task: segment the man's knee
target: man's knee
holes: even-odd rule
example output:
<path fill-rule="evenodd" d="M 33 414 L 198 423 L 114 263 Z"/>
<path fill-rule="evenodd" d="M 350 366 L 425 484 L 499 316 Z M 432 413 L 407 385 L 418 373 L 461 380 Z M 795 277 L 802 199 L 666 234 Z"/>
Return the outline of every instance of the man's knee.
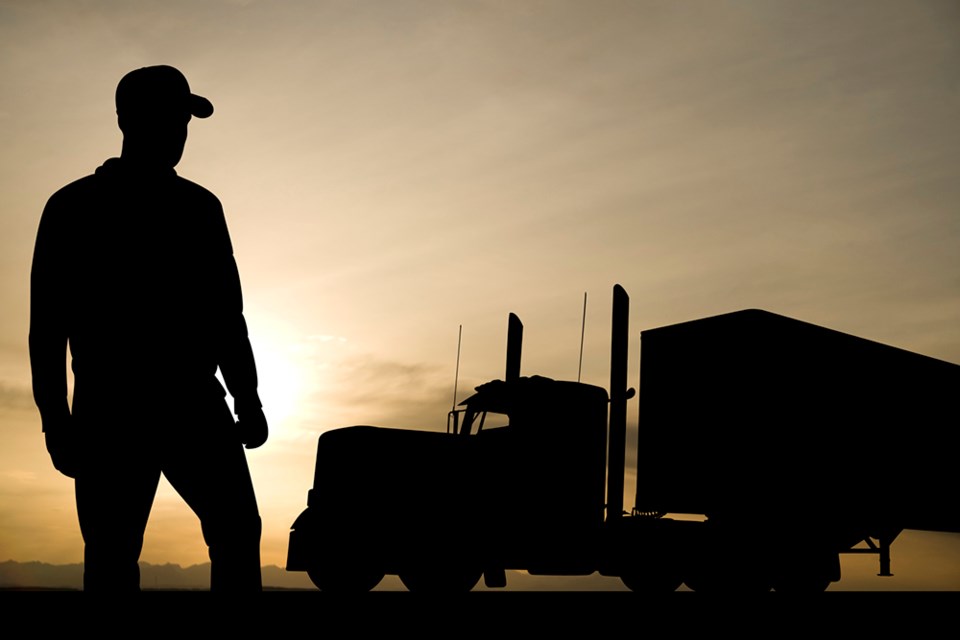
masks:
<path fill-rule="evenodd" d="M 206 518 L 201 524 L 203 536 L 207 546 L 211 548 L 218 547 L 241 548 L 253 545 L 259 546 L 262 530 L 262 520 L 257 512 L 245 514 L 220 514 Z"/>

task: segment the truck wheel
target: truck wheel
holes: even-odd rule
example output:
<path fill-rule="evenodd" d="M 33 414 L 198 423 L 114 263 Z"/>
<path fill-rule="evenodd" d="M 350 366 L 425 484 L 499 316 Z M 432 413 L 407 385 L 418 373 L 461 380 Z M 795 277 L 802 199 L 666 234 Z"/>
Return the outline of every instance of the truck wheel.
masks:
<path fill-rule="evenodd" d="M 355 593 L 368 592 L 377 586 L 384 577 L 384 573 L 364 567 L 341 568 L 315 567 L 307 570 L 307 574 L 316 587 L 322 591 L 340 593 Z"/>
<path fill-rule="evenodd" d="M 650 594 L 665 593 L 676 591 L 682 583 L 682 579 L 678 574 L 662 570 L 653 570 L 647 571 L 639 570 L 621 574 L 621 580 L 627 588 L 634 592 Z"/>
<path fill-rule="evenodd" d="M 704 593 L 718 593 L 741 594 L 766 593 L 772 590 L 768 582 L 757 576 L 749 576 L 729 578 L 723 578 L 700 576 L 684 581 L 688 588 L 695 592 Z"/>
<path fill-rule="evenodd" d="M 830 576 L 807 565 L 781 570 L 774 580 L 774 590 L 779 593 L 800 594 L 820 593 L 826 591 L 831 582 Z"/>
<path fill-rule="evenodd" d="M 827 552 L 811 553 L 800 556 L 792 561 L 781 565 L 774 578 L 774 591 L 782 593 L 804 594 L 825 592 L 832 581 L 840 579 L 840 568 L 839 553 L 832 551 Z"/>
<path fill-rule="evenodd" d="M 774 586 L 774 590 L 779 593 L 798 594 L 820 593 L 826 591 L 831 581 L 828 577 L 809 575 L 811 576 L 796 575 L 792 576 L 780 576 Z"/>
<path fill-rule="evenodd" d="M 684 581 L 687 587 L 693 591 L 703 593 L 729 593 L 744 594 L 769 592 L 772 587 L 770 579 L 762 571 L 733 567 L 722 570 L 713 565 L 690 570 Z"/>
<path fill-rule="evenodd" d="M 416 570 L 400 573 L 399 577 L 404 586 L 411 592 L 424 593 L 465 593 L 470 591 L 478 584 L 483 572 L 479 570 L 453 568 L 449 569 Z"/>

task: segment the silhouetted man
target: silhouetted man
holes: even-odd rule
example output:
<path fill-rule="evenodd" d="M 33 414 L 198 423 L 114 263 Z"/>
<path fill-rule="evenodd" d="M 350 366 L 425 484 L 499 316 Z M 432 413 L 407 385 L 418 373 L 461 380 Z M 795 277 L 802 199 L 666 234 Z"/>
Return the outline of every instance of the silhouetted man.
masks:
<path fill-rule="evenodd" d="M 35 400 L 40 411 L 47 448 L 56 469 L 75 480 L 78 515 L 84 543 L 84 590 L 137 590 L 143 536 L 161 472 L 198 515 L 211 560 L 211 590 L 260 590 L 260 518 L 243 446 L 253 449 L 266 441 L 268 430 L 257 391 L 257 375 L 242 308 L 240 281 L 221 204 L 211 192 L 178 176 L 174 169 L 182 157 L 190 118 L 212 116 L 213 106 L 207 99 L 192 94 L 184 75 L 168 65 L 136 69 L 122 78 L 115 93 L 118 124 L 123 133 L 121 157 L 108 159 L 95 173 L 63 187 L 48 200 L 40 221 L 31 276 L 30 350 Z M 68 343 L 74 375 L 73 403 L 67 401 L 65 355 Z M 236 423 L 226 402 L 226 393 L 216 376 L 218 367 L 235 403 Z"/>

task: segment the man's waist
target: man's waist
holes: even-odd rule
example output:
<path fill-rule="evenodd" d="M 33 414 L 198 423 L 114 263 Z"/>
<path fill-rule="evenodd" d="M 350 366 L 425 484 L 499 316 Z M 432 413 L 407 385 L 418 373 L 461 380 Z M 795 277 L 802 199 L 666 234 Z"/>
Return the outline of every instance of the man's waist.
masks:
<path fill-rule="evenodd" d="M 128 371 L 90 367 L 74 368 L 75 386 L 78 388 L 82 387 L 89 393 L 116 390 L 147 391 L 216 393 L 222 397 L 226 393 L 215 373 L 216 369 L 199 372 L 195 371 L 191 372 L 157 369 L 149 371 Z"/>

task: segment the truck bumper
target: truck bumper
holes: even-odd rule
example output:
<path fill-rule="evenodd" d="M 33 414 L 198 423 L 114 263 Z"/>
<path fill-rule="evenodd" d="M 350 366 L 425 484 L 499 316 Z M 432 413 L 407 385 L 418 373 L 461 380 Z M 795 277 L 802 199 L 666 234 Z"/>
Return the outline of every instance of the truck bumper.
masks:
<path fill-rule="evenodd" d="M 314 547 L 316 541 L 311 539 L 311 529 L 312 515 L 309 508 L 302 512 L 291 526 L 286 565 L 286 571 L 306 571 L 311 565 L 313 560 L 311 551 Z"/>

